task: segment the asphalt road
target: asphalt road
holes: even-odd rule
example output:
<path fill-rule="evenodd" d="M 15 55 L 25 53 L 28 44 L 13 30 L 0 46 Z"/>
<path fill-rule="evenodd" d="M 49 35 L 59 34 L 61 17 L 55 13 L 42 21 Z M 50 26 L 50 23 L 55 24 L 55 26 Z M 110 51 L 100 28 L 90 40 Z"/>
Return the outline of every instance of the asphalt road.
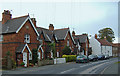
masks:
<path fill-rule="evenodd" d="M 93 62 L 85 63 L 77 63 L 73 62 L 62 64 L 52 65 L 48 65 L 39 67 L 25 68 L 19 68 L 15 70 L 4 71 L 1 73 L 6 74 L 102 74 L 106 68 L 107 67 L 108 67 L 112 64 L 113 64 L 119 60 L 116 58 L 110 58 L 112 59 L 105 60 L 101 60 Z M 114 71 L 119 71 L 118 70 L 118 68 L 115 68 Z M 117 72 L 115 73 L 118 74 Z"/>

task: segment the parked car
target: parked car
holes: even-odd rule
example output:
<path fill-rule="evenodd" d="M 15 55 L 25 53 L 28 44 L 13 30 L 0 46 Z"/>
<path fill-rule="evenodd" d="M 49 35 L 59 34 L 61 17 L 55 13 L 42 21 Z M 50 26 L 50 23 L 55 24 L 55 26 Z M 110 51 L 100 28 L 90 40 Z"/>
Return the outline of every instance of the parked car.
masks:
<path fill-rule="evenodd" d="M 110 57 L 107 53 L 105 56 L 105 59 L 109 59 Z"/>
<path fill-rule="evenodd" d="M 89 62 L 89 60 L 87 56 L 83 55 L 79 55 L 78 57 L 77 55 L 76 62 L 77 63 L 81 63 L 79 62 L 85 63 Z"/>
<path fill-rule="evenodd" d="M 98 60 L 104 60 L 105 59 L 105 55 L 103 54 L 98 54 L 100 55 L 96 55 L 98 56 Z"/>
<path fill-rule="evenodd" d="M 88 56 L 89 60 L 90 61 L 97 61 L 98 59 L 97 55 L 90 55 Z"/>

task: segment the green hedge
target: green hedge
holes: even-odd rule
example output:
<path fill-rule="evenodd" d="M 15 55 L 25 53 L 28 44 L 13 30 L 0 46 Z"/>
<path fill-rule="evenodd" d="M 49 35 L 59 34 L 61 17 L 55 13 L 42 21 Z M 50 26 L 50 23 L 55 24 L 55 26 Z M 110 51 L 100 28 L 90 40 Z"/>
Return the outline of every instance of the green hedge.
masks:
<path fill-rule="evenodd" d="M 76 61 L 76 55 L 63 55 L 62 58 L 66 58 L 66 62 L 69 62 Z"/>

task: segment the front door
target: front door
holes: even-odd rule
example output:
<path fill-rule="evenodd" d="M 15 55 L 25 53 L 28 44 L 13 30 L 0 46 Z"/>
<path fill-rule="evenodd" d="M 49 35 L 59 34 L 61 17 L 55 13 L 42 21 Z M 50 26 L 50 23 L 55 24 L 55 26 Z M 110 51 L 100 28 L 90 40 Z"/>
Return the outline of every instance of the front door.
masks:
<path fill-rule="evenodd" d="M 41 55 L 39 51 L 38 54 L 38 59 L 41 60 Z"/>
<path fill-rule="evenodd" d="M 24 67 L 27 67 L 27 52 L 23 52 L 23 62 L 25 63 Z"/>

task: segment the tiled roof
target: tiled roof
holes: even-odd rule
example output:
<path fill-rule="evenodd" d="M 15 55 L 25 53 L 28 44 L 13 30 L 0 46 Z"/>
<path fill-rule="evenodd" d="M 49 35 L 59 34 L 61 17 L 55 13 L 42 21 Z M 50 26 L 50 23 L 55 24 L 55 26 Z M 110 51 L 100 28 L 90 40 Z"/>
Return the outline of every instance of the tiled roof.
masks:
<path fill-rule="evenodd" d="M 37 30 L 39 34 L 42 34 L 43 33 L 45 41 L 51 41 L 52 39 L 52 31 L 49 30 L 41 27 L 37 27 Z"/>
<path fill-rule="evenodd" d="M 67 34 L 69 30 L 68 28 L 64 28 L 62 29 L 58 29 L 54 30 L 54 34 L 55 34 L 58 40 L 64 40 L 67 35 Z"/>
<path fill-rule="evenodd" d="M 112 44 L 105 39 L 96 39 L 102 44 L 100 45 L 112 46 Z"/>
<path fill-rule="evenodd" d="M 58 41 L 59 40 L 64 40 L 67 34 L 67 32 L 70 30 L 67 28 L 61 29 L 57 29 L 53 31 L 51 31 L 48 29 L 40 27 L 37 27 L 37 29 L 40 35 L 43 31 L 44 36 L 46 41 L 48 41 L 52 40 L 53 35 L 55 35 Z"/>
<path fill-rule="evenodd" d="M 112 43 L 112 46 L 115 47 L 120 47 L 120 43 Z"/>
<path fill-rule="evenodd" d="M 15 33 L 18 29 L 23 23 L 26 19 L 28 16 L 28 15 L 20 17 L 19 17 L 8 20 L 5 24 L 2 24 L 2 22 L 0 22 L 0 30 L 2 27 L 2 34 L 11 33 Z"/>
<path fill-rule="evenodd" d="M 75 39 L 77 39 L 81 42 L 79 43 L 86 43 L 88 37 L 86 36 L 88 35 L 75 35 L 74 38 Z M 76 41 L 77 41 L 78 40 L 76 40 Z"/>

